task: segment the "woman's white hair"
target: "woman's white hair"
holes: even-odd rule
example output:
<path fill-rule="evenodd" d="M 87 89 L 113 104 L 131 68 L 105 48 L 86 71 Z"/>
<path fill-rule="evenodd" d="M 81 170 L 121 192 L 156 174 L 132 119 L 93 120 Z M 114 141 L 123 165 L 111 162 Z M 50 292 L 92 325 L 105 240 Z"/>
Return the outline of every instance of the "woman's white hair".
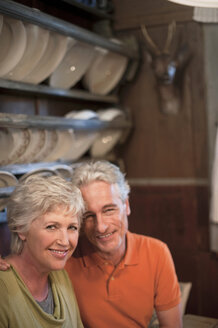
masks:
<path fill-rule="evenodd" d="M 21 182 L 20 181 L 11 195 L 10 195 L 7 206 L 7 213 L 8 225 L 11 232 L 11 252 L 13 253 L 20 254 L 23 248 L 23 241 L 19 238 L 19 233 L 24 233 L 28 231 L 32 222 L 39 217 L 47 213 L 54 211 L 56 207 L 61 206 L 66 209 L 68 213 L 78 217 L 79 225 L 81 222 L 82 214 L 84 210 L 84 202 L 80 190 L 70 182 L 58 176 L 43 177 L 34 175 Z"/>
<path fill-rule="evenodd" d="M 84 162 L 79 164 L 74 168 L 72 176 L 72 183 L 79 188 L 90 183 L 94 181 L 103 181 L 112 184 L 117 185 L 121 199 L 124 202 L 128 197 L 130 190 L 129 185 L 125 178 L 125 176 L 116 165 L 104 160 L 100 161 L 94 161 Z"/>

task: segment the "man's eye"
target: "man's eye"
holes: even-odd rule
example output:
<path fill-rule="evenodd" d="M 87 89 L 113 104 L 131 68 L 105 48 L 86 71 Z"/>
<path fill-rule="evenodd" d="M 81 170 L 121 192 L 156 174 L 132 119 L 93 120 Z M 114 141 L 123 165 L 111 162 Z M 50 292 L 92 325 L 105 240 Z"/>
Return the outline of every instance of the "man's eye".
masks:
<path fill-rule="evenodd" d="M 86 220 L 94 218 L 95 215 L 90 213 L 91 214 L 86 214 L 83 216 L 83 220 Z"/>
<path fill-rule="evenodd" d="M 78 227 L 74 225 L 70 225 L 72 226 L 69 226 L 68 230 L 70 230 L 77 231 L 78 229 Z"/>
<path fill-rule="evenodd" d="M 107 215 L 112 215 L 116 210 L 116 208 L 107 208 L 109 209 L 105 209 L 103 213 Z"/>

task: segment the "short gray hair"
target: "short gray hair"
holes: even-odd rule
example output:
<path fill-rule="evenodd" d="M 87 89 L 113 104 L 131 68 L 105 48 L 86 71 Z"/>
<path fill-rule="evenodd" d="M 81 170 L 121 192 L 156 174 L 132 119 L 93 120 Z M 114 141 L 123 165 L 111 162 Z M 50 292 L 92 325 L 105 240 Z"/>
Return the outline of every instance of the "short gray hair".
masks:
<path fill-rule="evenodd" d="M 19 182 L 10 196 L 7 205 L 7 211 L 8 225 L 11 232 L 11 252 L 13 253 L 20 254 L 23 248 L 23 242 L 17 234 L 27 232 L 32 222 L 39 217 L 54 210 L 58 206 L 62 206 L 66 209 L 68 213 L 77 216 L 79 224 L 81 223 L 82 214 L 84 210 L 84 202 L 80 190 L 70 182 L 58 176 L 43 177 L 38 175 L 34 175 L 21 182 Z"/>
<path fill-rule="evenodd" d="M 104 160 L 98 161 L 90 161 L 81 163 L 76 166 L 73 171 L 72 178 L 72 183 L 79 188 L 90 183 L 94 181 L 103 181 L 117 186 L 120 194 L 121 200 L 124 202 L 128 197 L 130 190 L 129 185 L 125 178 L 125 175 L 120 171 L 119 167 L 109 162 Z"/>

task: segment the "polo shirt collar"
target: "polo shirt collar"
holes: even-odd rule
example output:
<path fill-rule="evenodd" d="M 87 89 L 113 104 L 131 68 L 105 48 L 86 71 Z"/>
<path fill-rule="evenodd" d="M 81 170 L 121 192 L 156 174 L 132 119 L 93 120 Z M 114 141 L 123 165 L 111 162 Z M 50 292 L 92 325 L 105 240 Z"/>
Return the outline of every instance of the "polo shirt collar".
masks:
<path fill-rule="evenodd" d="M 80 251 L 83 262 L 85 267 L 89 267 L 93 266 L 100 265 L 100 266 L 105 263 L 105 260 L 101 258 L 93 248 L 93 247 L 89 241 L 84 237 L 80 239 L 79 247 Z M 126 253 L 123 260 L 122 260 L 120 264 L 125 266 L 132 265 L 137 265 L 139 262 L 139 255 L 136 243 L 134 238 L 134 234 L 128 231 L 126 235 L 127 241 L 127 248 Z"/>

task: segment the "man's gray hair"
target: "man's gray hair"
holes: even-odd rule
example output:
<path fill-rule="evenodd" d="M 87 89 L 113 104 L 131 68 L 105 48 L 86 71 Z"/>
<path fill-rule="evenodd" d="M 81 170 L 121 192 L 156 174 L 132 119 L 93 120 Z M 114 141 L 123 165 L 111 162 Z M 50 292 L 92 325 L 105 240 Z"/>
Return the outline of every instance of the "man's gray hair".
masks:
<path fill-rule="evenodd" d="M 23 243 L 18 234 L 27 232 L 29 229 L 31 224 L 34 220 L 47 213 L 55 211 L 56 207 L 61 206 L 66 209 L 68 213 L 78 217 L 79 225 L 81 222 L 82 214 L 84 210 L 84 202 L 80 190 L 70 182 L 58 176 L 43 177 L 34 175 L 21 182 L 20 181 L 10 196 L 7 205 L 7 213 L 8 225 L 11 232 L 11 252 L 13 253 L 20 254 L 23 248 Z"/>
<path fill-rule="evenodd" d="M 74 168 L 72 176 L 72 183 L 79 188 L 90 183 L 94 181 L 103 181 L 108 183 L 117 185 L 121 198 L 123 202 L 127 199 L 130 191 L 129 185 L 125 178 L 125 176 L 116 165 L 104 160 L 99 161 L 94 161 L 84 162 L 79 164 Z"/>

